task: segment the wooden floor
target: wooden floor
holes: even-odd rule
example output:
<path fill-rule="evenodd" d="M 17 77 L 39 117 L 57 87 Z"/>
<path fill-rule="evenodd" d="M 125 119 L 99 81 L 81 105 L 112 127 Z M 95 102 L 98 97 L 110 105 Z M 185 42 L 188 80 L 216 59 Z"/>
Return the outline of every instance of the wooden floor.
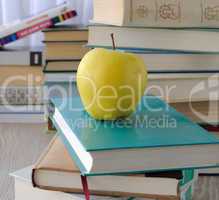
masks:
<path fill-rule="evenodd" d="M 33 124 L 0 124 L 0 200 L 14 200 L 13 183 L 13 179 L 8 176 L 9 173 L 32 164 L 33 164 L 53 136 L 45 133 L 45 125 Z M 195 188 L 195 193 L 194 200 L 219 200 L 219 177 L 201 177 L 198 182 Z"/>

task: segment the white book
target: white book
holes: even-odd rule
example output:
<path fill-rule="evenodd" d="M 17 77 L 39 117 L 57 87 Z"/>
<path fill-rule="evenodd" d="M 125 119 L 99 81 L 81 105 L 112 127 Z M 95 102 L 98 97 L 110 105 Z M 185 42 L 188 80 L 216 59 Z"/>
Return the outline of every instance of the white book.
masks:
<path fill-rule="evenodd" d="M 219 101 L 219 73 L 200 73 L 202 74 L 196 73 L 158 73 L 156 74 L 148 74 L 148 84 L 145 93 L 148 94 L 158 96 L 166 101 L 170 103 L 178 102 L 182 102 L 211 101 Z M 76 80 L 76 73 L 48 73 L 44 75 L 45 79 L 45 82 L 50 83 L 62 83 L 75 84 Z M 70 90 L 68 87 L 64 87 L 65 89 Z"/>
<path fill-rule="evenodd" d="M 211 176 L 215 175 L 218 176 L 219 174 L 219 168 L 213 168 L 211 169 L 207 169 L 199 170 L 199 174 L 203 175 L 207 175 Z"/>
<path fill-rule="evenodd" d="M 0 114 L 43 114 L 45 110 L 45 106 L 43 105 L 0 105 Z"/>
<path fill-rule="evenodd" d="M 31 182 L 31 178 L 32 166 L 30 166 L 23 169 L 22 169 L 10 174 L 10 176 L 14 178 L 15 186 L 15 200 L 46 200 L 50 199 L 55 200 L 83 200 L 85 199 L 83 194 L 71 193 L 60 192 L 54 191 L 45 190 L 33 187 Z M 132 200 L 154 200 L 156 199 L 140 198 L 136 198 L 120 197 L 100 196 L 96 196 L 92 195 L 90 200 Z M 189 189 L 194 185 L 194 181 L 191 181 L 183 187 L 181 191 L 182 191 L 180 199 L 185 199 L 186 194 Z"/>
<path fill-rule="evenodd" d="M 0 105 L 0 122 L 3 123 L 11 123 L 12 121 L 15 123 L 44 123 L 46 122 L 45 117 L 45 113 L 46 109 L 44 105 Z"/>
<path fill-rule="evenodd" d="M 18 171 L 11 174 L 12 178 L 13 176 L 15 180 L 15 200 L 46 200 L 50 199 L 55 200 L 85 200 L 84 195 L 77 194 L 51 191 L 39 189 L 37 188 L 33 188 L 31 182 L 31 175 L 32 167 L 28 167 L 26 168 Z M 126 200 L 131 199 L 126 197 L 122 198 L 118 197 L 118 198 L 106 196 L 91 196 L 91 200 Z M 135 200 L 153 200 L 151 199 L 139 198 L 135 198 Z"/>
<path fill-rule="evenodd" d="M 110 36 L 113 32 L 117 49 L 134 50 L 165 50 L 189 52 L 198 52 L 219 53 L 219 48 L 218 44 L 219 42 L 219 33 L 217 30 L 213 30 L 205 31 L 207 30 L 187 29 L 189 30 L 181 29 L 161 29 L 155 28 L 129 27 L 123 27 L 102 25 L 90 25 L 89 28 L 89 33 L 88 46 L 93 47 L 97 47 L 112 48 L 112 41 Z"/>
<path fill-rule="evenodd" d="M 36 32 L 52 26 L 57 23 L 61 22 L 76 16 L 77 15 L 76 11 L 71 8 L 70 4 L 66 2 L 62 4 L 55 7 L 42 12 L 38 15 L 21 20 L 18 20 L 8 25 L 2 26 L 0 29 L 0 47 L 9 43 L 25 37 Z"/>
<path fill-rule="evenodd" d="M 42 52 L 40 51 L 31 50 L 17 49 L 3 49 L 5 50 L 0 50 L 0 65 L 16 65 L 37 66 L 41 66 L 43 58 L 42 57 Z"/>
<path fill-rule="evenodd" d="M 65 82 L 67 83 L 70 82 L 68 83 L 72 82 L 76 82 L 76 73 L 74 72 L 61 72 L 59 73 L 45 73 L 44 76 L 44 81 L 47 82 Z"/>
<path fill-rule="evenodd" d="M 94 16 L 93 21 L 96 23 L 102 23 L 111 25 L 126 26 L 134 26 L 157 27 L 219 27 L 218 19 L 219 17 L 219 4 L 218 0 L 109 0 L 94 0 Z"/>
<path fill-rule="evenodd" d="M 45 113 L 35 113 L 37 114 L 31 113 L 25 113 L 21 114 L 19 113 L 15 114 L 11 113 L 7 114 L 1 114 L 0 112 L 0 123 L 19 123 L 24 124 L 22 123 L 28 124 L 26 123 L 34 124 L 32 123 L 37 124 L 45 124 L 46 120 L 44 114 Z"/>
<path fill-rule="evenodd" d="M 165 74 L 159 73 L 161 74 L 148 74 L 148 85 L 146 89 L 146 94 L 152 94 L 161 98 L 170 103 L 177 102 L 184 102 L 207 101 L 219 101 L 219 73 L 176 73 Z"/>
<path fill-rule="evenodd" d="M 213 54 L 205 53 L 180 53 L 172 52 L 174 53 L 168 52 L 134 52 L 135 54 L 143 59 L 146 65 L 149 72 L 163 72 L 167 73 L 180 72 L 184 73 L 187 72 L 195 72 L 199 73 L 210 72 L 219 72 L 219 54 L 217 53 Z"/>
<path fill-rule="evenodd" d="M 135 54 L 143 59 L 146 65 L 149 72 L 165 72 L 165 73 L 169 72 L 173 73 L 174 72 L 202 72 L 200 73 L 209 72 L 219 72 L 219 53 L 215 53 L 211 54 L 207 53 L 185 53 L 167 52 L 157 51 L 159 52 L 149 51 L 129 51 Z M 77 61 L 63 61 L 49 61 L 45 69 L 44 68 L 44 73 L 55 73 L 68 72 L 77 71 L 80 61 L 76 60 Z"/>

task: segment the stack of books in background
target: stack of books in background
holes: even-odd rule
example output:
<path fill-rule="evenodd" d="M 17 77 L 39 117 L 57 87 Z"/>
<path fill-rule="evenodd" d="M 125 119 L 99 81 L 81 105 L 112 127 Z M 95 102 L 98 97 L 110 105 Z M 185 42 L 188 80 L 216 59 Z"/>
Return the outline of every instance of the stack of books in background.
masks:
<path fill-rule="evenodd" d="M 1 122 L 11 120 L 13 119 L 26 121 L 31 119 L 36 122 L 35 116 L 39 117 L 40 121 L 44 121 L 43 112 L 44 114 L 43 103 L 43 78 L 42 67 L 43 61 L 42 54 L 42 50 L 37 48 L 32 49 L 20 47 L 18 43 L 16 48 L 11 49 L 8 44 L 27 37 L 32 34 L 74 17 L 77 15 L 76 11 L 72 9 L 71 5 L 65 2 L 60 5 L 42 12 L 33 16 L 24 18 L 0 27 L 0 85 L 1 83 L 0 92 L 0 116 Z M 19 117 L 15 116 L 19 115 Z"/>
<path fill-rule="evenodd" d="M 56 26 L 58 27 L 51 28 L 44 30 L 45 42 L 44 40 L 45 45 L 44 56 L 46 64 L 44 69 L 45 79 L 46 82 L 57 82 L 64 81 L 64 82 L 68 80 L 69 76 L 71 77 L 77 70 L 78 64 L 79 66 L 80 61 L 83 57 L 89 50 L 86 46 L 88 39 L 88 30 L 86 27 L 60 26 Z"/>
<path fill-rule="evenodd" d="M 117 0 L 119 1 L 94 0 L 94 16 L 92 24 L 89 28 L 89 33 L 88 46 L 92 48 L 98 47 L 107 48 L 112 48 L 112 43 L 110 34 L 114 34 L 115 41 L 117 49 L 124 51 L 135 53 L 142 57 L 147 65 L 149 74 L 149 80 L 147 92 L 161 97 L 171 104 L 177 109 L 198 123 L 207 123 L 217 125 L 219 121 L 218 107 L 219 103 L 219 34 L 217 30 L 213 29 L 219 27 L 218 1 L 214 0 L 204 0 L 181 1 L 177 0 L 171 1 L 163 1 L 159 0 L 153 1 Z"/>
<path fill-rule="evenodd" d="M 43 71 L 44 75 L 44 101 L 47 103 L 50 98 L 55 96 L 58 97 L 65 95 L 68 96 L 76 96 L 75 76 L 78 66 L 80 62 L 83 57 L 89 50 L 86 46 L 88 39 L 88 27 L 70 26 L 55 26 L 57 27 L 46 29 L 44 31 L 45 43 L 44 56 L 45 62 L 45 66 Z"/>

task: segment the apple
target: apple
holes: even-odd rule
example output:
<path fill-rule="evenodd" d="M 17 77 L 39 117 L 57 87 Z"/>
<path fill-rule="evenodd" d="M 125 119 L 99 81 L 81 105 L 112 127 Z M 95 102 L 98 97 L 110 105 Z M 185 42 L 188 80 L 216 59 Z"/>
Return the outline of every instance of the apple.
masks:
<path fill-rule="evenodd" d="M 144 61 L 140 58 L 133 54 L 112 50 L 98 48 L 88 52 L 81 61 L 77 73 L 77 86 L 81 99 L 86 111 L 94 118 L 100 120 L 114 120 L 128 116 L 135 111 L 136 108 L 144 93 L 147 83 L 147 70 Z"/>

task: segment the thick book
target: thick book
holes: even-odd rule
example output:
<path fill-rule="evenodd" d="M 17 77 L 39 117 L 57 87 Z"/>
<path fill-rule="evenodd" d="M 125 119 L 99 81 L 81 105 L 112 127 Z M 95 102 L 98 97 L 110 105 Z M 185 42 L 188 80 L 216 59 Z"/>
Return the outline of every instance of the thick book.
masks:
<path fill-rule="evenodd" d="M 185 102 L 171 103 L 170 105 L 176 109 L 178 111 L 182 113 L 189 118 L 194 122 L 201 124 L 204 126 L 208 124 L 209 126 L 210 124 L 213 129 L 214 125 L 219 125 L 219 110 L 217 109 L 219 105 L 219 101 L 199 101 L 195 102 Z"/>
<path fill-rule="evenodd" d="M 72 9 L 69 3 L 64 3 L 60 5 L 59 5 L 54 8 L 52 8 L 42 12 L 39 14 L 35 16 L 24 19 L 10 25 L 5 26 L 0 29 L 0 46 L 3 46 L 9 43 L 16 41 L 34 33 L 53 26 L 56 24 L 74 17 L 77 15 L 76 11 Z"/>
<path fill-rule="evenodd" d="M 96 23 L 100 23 L 112 25 L 125 26 L 133 26 L 156 27 L 219 27 L 218 22 L 219 13 L 218 15 L 219 8 L 218 7 L 219 5 L 217 0 L 175 0 L 171 1 L 153 0 L 149 1 L 143 0 L 144 1 L 134 0 L 94 0 L 94 16 L 93 21 Z"/>
<path fill-rule="evenodd" d="M 87 42 L 85 41 L 60 42 L 56 41 L 49 41 L 45 42 L 45 59 L 48 60 L 70 60 L 74 59 L 78 60 L 82 59 L 85 54 L 89 51 L 89 48 L 86 47 Z M 60 50 L 61 48 L 61 52 Z"/>
<path fill-rule="evenodd" d="M 208 73 L 210 72 L 217 73 L 219 72 L 219 68 L 217 67 L 219 60 L 219 54 L 217 53 L 185 53 L 181 52 L 181 53 L 165 51 L 132 51 L 130 52 L 135 54 L 143 59 L 147 67 L 148 72 L 151 73 Z"/>
<path fill-rule="evenodd" d="M 149 73 L 218 73 L 219 71 L 217 65 L 219 61 L 219 53 L 204 53 L 192 52 L 194 53 L 188 52 L 183 52 L 161 51 L 157 51 L 125 50 L 121 50 L 119 51 L 125 52 L 132 53 L 142 58 L 146 65 L 147 69 Z M 96 46 L 92 46 L 93 49 Z"/>
<path fill-rule="evenodd" d="M 101 121 L 95 120 L 88 115 L 84 109 L 79 97 L 73 98 L 51 98 L 51 112 L 50 116 L 54 125 L 62 139 L 66 147 L 83 175 L 91 176 L 95 175 L 125 173 L 132 173 L 152 171 L 170 170 L 194 168 L 206 168 L 217 167 L 219 163 L 218 150 L 219 152 L 219 139 L 206 131 L 196 124 L 195 124 L 157 97 L 151 96 L 144 96 L 135 113 L 125 119 L 114 121 Z"/>
<path fill-rule="evenodd" d="M 22 106 L 23 105 L 29 105 L 26 107 L 30 109 L 28 110 L 31 110 L 31 105 L 43 105 L 44 101 L 43 100 L 43 96 L 44 88 L 41 86 L 30 86 L 26 85 L 22 86 L 12 86 L 8 85 L 7 87 L 1 87 L 0 90 L 0 105 L 3 105 L 9 108 L 9 110 L 17 112 L 16 111 L 16 109 L 12 106 L 18 105 Z"/>
<path fill-rule="evenodd" d="M 47 60 L 44 68 L 43 71 L 45 74 L 50 73 L 54 73 L 52 74 L 59 73 L 66 73 L 70 72 L 68 73 L 76 72 L 80 63 L 80 60 Z"/>
<path fill-rule="evenodd" d="M 45 37 L 45 41 L 57 41 L 61 42 L 66 41 L 82 41 L 86 42 L 88 39 L 88 29 L 87 27 L 73 26 L 54 26 L 56 27 L 46 29 L 44 30 L 43 31 Z"/>
<path fill-rule="evenodd" d="M 219 100 L 217 95 L 212 95 L 211 90 L 214 82 L 218 82 L 219 78 L 219 73 L 210 73 L 148 73 L 148 85 L 145 92 L 146 94 L 158 96 L 164 100 L 170 103 L 187 102 L 212 101 L 217 101 Z M 70 82 L 74 84 L 76 81 L 76 72 L 61 72 L 59 73 L 45 73 L 44 77 L 46 82 L 57 82 L 70 83 Z M 209 120 L 213 122 L 217 119 L 213 112 L 210 118 L 209 116 Z M 215 90 L 215 94 L 217 94 L 217 90 Z"/>
<path fill-rule="evenodd" d="M 48 72 L 50 73 L 44 73 L 44 79 L 45 83 L 56 83 L 60 84 L 62 83 L 68 86 L 69 87 L 65 87 L 65 92 L 66 90 L 66 88 L 68 92 L 70 87 L 71 89 L 72 84 L 75 84 L 76 82 L 76 72 L 50 72 L 52 73 Z M 62 87 L 61 85 L 60 87 Z"/>
<path fill-rule="evenodd" d="M 0 121 L 3 123 L 12 123 L 10 122 L 17 123 L 31 123 L 44 124 L 45 122 L 45 115 L 44 111 L 45 109 L 43 105 L 9 105 L 11 106 L 5 105 L 0 105 Z"/>
<path fill-rule="evenodd" d="M 16 49 L 3 49 L 5 50 L 0 50 L 0 65 L 21 65 L 38 66 L 42 66 L 42 62 L 43 58 L 42 51 L 38 50 L 34 50 Z M 12 58 L 14 59 L 11 59 Z"/>
<path fill-rule="evenodd" d="M 112 48 L 112 41 L 110 36 L 113 32 L 114 35 L 116 48 L 118 49 L 133 50 L 165 50 L 185 52 L 210 52 L 217 53 L 219 52 L 219 48 L 217 44 L 219 43 L 219 33 L 217 29 L 212 29 L 208 30 L 204 29 L 203 30 L 197 29 L 164 29 L 154 28 L 132 27 L 124 27 L 101 25 L 90 25 L 89 28 L 88 46 L 93 47 L 97 47 Z"/>
<path fill-rule="evenodd" d="M 148 85 L 146 89 L 146 94 L 150 94 L 161 97 L 161 98 L 170 103 L 179 102 L 186 102 L 209 101 L 218 101 L 218 92 L 219 92 L 218 88 L 217 83 L 219 79 L 219 73 L 150 73 L 148 76 Z M 215 92 L 211 92 L 213 87 L 215 87 Z"/>
<path fill-rule="evenodd" d="M 55 200 L 84 200 L 84 195 L 75 193 L 70 193 L 60 192 L 45 190 L 37 188 L 34 188 L 31 183 L 31 176 L 32 166 L 29 166 L 29 167 L 19 170 L 11 174 L 12 175 L 10 176 L 14 178 L 15 186 L 15 199 L 18 200 L 46 200 L 50 199 Z M 91 196 L 91 200 L 130 200 L 130 197 L 121 197 L 101 196 Z M 137 200 L 142 200 L 142 198 L 134 198 Z M 146 200 L 156 200 L 154 199 L 143 199 Z M 187 190 L 184 194 L 188 193 L 188 188 Z"/>
<path fill-rule="evenodd" d="M 84 200 L 84 195 L 79 194 L 75 193 L 69 193 L 53 191 L 45 190 L 37 188 L 32 187 L 31 180 L 31 176 L 32 166 L 29 166 L 29 167 L 19 170 L 9 175 L 14 178 L 15 192 L 15 199 L 18 200 L 30 200 L 28 199 L 35 200 L 46 200 L 50 199 L 57 200 Z M 156 199 L 143 198 L 123 197 L 102 196 L 96 196 L 92 195 L 90 200 L 134 200 L 132 199 L 139 200 L 154 200 Z M 184 200 L 188 200 L 192 198 L 193 185 L 189 184 L 188 183 L 188 187 L 184 189 L 186 190 L 181 194 L 181 199 Z M 161 199 L 164 200 L 164 198 Z"/>
<path fill-rule="evenodd" d="M 88 177 L 89 191 L 90 189 L 91 194 L 118 196 L 134 196 L 157 199 L 158 198 L 162 198 L 166 199 L 170 198 L 177 198 L 181 192 L 184 192 L 187 187 L 193 183 L 194 176 L 190 176 L 188 180 L 181 185 L 181 182 L 174 177 L 172 178 L 167 178 L 168 174 L 163 177 L 154 177 L 150 174 L 147 175 L 152 177 L 146 177 L 142 174 L 137 176 L 136 175 L 124 176 L 120 175 L 114 176 L 108 176 Z M 42 155 L 39 160 L 36 164 L 33 170 L 33 185 L 39 188 L 43 189 L 59 191 L 70 192 L 78 192 L 83 193 L 79 169 L 77 168 L 67 150 L 59 137 L 55 136 L 54 138 L 46 150 Z M 181 178 L 183 182 L 186 178 Z"/>
<path fill-rule="evenodd" d="M 25 65 L 0 65 L 1 75 L 0 83 L 1 87 L 0 88 L 6 89 L 10 87 L 29 87 L 29 88 L 43 85 L 43 78 L 42 67 Z"/>

